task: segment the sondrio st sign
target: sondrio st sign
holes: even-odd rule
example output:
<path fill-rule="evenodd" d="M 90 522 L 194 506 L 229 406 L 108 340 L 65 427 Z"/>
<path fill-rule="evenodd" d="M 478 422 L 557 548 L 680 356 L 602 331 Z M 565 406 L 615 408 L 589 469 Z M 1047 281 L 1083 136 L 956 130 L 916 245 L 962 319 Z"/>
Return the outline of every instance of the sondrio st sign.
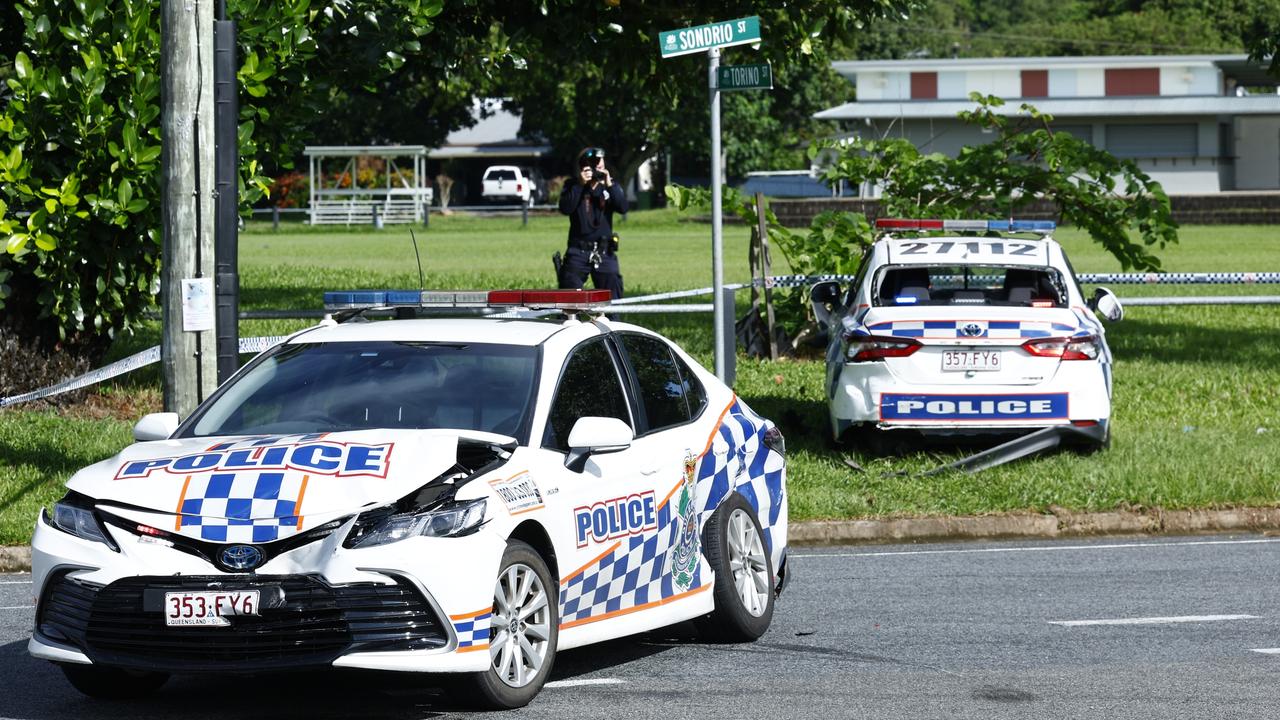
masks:
<path fill-rule="evenodd" d="M 721 48 L 762 42 L 759 16 L 743 18 L 674 30 L 659 33 L 659 46 L 662 59 L 706 51 L 708 58 L 708 85 L 710 93 L 711 145 L 711 178 L 721 178 L 720 111 L 720 82 L 717 74 L 720 63 Z M 734 380 L 728 363 L 736 351 L 729 346 L 732 339 L 732 318 L 728 317 L 724 294 L 722 226 L 722 190 L 720 182 L 712 182 L 712 251 L 713 323 L 716 377 L 732 385 Z"/>
<path fill-rule="evenodd" d="M 757 43 L 761 41 L 760 22 L 758 15 L 750 17 L 669 31 L 660 32 L 659 41 L 661 56 L 665 58 L 705 51 L 712 48 Z"/>

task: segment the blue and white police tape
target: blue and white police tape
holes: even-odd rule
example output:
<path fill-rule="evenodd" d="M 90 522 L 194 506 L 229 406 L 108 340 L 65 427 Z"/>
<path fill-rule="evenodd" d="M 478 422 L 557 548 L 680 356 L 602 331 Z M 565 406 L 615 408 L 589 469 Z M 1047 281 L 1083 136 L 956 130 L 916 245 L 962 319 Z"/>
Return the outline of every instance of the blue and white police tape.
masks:
<path fill-rule="evenodd" d="M 1119 285 L 1164 284 L 1280 284 L 1280 272 L 1218 272 L 1214 273 L 1084 273 L 1076 275 L 1080 284 L 1115 284 Z M 850 282 L 854 275 L 794 275 L 772 276 L 752 281 L 758 287 L 799 287 L 825 281 Z M 698 291 L 682 291 L 686 296 L 694 294 Z M 711 293 L 711 288 L 702 289 L 703 294 Z M 639 302 L 641 298 L 633 298 L 629 302 Z"/>
<path fill-rule="evenodd" d="M 0 398 L 0 408 L 49 397 L 84 388 L 161 361 L 160 346 L 154 346 L 135 354 L 92 371 L 37 390 L 9 397 Z M 285 335 L 266 337 L 240 338 L 238 350 L 242 353 L 259 353 L 286 339 Z"/>
<path fill-rule="evenodd" d="M 1120 285 L 1163 284 L 1280 284 L 1280 272 L 1221 272 L 1217 273 L 1085 273 L 1077 275 L 1077 280 L 1082 284 L 1116 284 Z M 856 276 L 847 274 L 820 274 L 816 275 L 777 275 L 755 280 L 750 283 L 725 284 L 726 289 L 741 289 L 753 285 L 757 287 L 780 288 L 800 287 L 826 281 L 849 282 Z M 635 304 L 682 298 L 702 296 L 712 294 L 714 288 L 704 287 L 614 300 L 613 305 Z"/>
<path fill-rule="evenodd" d="M 1214 273 L 1087 273 L 1076 276 L 1081 284 L 1222 284 L 1280 284 L 1280 272 L 1218 272 Z"/>

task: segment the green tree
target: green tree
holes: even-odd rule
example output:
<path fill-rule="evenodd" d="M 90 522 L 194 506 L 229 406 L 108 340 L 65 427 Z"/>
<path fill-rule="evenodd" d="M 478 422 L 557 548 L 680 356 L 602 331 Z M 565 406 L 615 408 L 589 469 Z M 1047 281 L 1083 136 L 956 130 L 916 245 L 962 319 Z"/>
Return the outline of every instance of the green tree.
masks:
<path fill-rule="evenodd" d="M 6 23 L 0 46 L 13 53 L 0 58 L 0 75 L 8 92 L 0 98 L 0 321 L 23 337 L 91 356 L 101 353 L 118 332 L 130 330 L 152 304 L 157 290 L 160 242 L 159 16 L 157 0 L 23 0 L 12 7 L 21 28 Z M 338 0 L 313 8 L 309 0 L 232 0 L 229 11 L 240 18 L 242 201 L 249 204 L 264 191 L 260 157 L 292 156 L 301 145 L 300 131 L 341 92 L 374 83 L 399 69 L 406 53 L 418 53 L 444 0 Z"/>
<path fill-rule="evenodd" d="M 898 59 L 910 57 L 986 57 L 1232 53 L 1257 46 L 1261 57 L 1271 57 L 1265 40 L 1280 38 L 1280 2 L 1274 0 L 1024 0 L 936 0 L 914 10 L 908 18 L 891 18 L 877 24 L 872 32 L 860 33 L 836 53 L 844 59 Z"/>
<path fill-rule="evenodd" d="M 706 58 L 700 54 L 664 60 L 660 58 L 656 40 L 660 31 L 751 15 L 761 16 L 763 42 L 758 49 L 739 47 L 726 49 L 721 62 L 729 64 L 770 60 L 781 75 L 793 80 L 805 79 L 798 73 L 791 75 L 791 64 L 828 71 L 825 50 L 830 38 L 849 37 L 875 18 L 908 10 L 909 0 L 859 0 L 853 3 L 813 0 L 783 5 L 757 0 L 732 4 L 695 2 L 678 5 L 612 0 L 589 4 L 567 0 L 551 0 L 538 4 L 496 3 L 493 16 L 508 35 L 522 71 L 512 72 L 502 89 L 523 116 L 525 134 L 544 136 L 566 160 L 584 145 L 606 146 L 621 176 L 630 178 L 640 163 L 662 149 L 705 148 L 707 101 Z M 800 108 L 789 115 L 773 115 L 775 121 L 792 123 L 799 115 L 808 126 L 809 104 L 789 101 L 786 87 L 770 100 L 731 100 L 726 103 L 748 113 L 752 104 Z M 759 139 L 745 124 L 726 125 L 726 135 L 749 142 Z M 752 163 L 769 154 L 759 148 L 745 152 L 743 162 Z"/>

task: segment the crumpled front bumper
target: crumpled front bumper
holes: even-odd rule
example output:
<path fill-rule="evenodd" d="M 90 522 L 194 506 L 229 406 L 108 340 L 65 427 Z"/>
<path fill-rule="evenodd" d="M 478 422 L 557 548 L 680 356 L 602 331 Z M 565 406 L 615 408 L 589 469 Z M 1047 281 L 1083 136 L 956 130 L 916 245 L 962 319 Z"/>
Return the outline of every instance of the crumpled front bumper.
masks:
<path fill-rule="evenodd" d="M 36 625 L 28 650 L 34 657 L 60 662 L 179 672 L 252 672 L 328 665 L 386 670 L 428 672 L 467 672 L 487 669 L 488 612 L 505 541 L 485 531 L 461 538 L 413 538 L 378 547 L 347 549 L 340 545 L 351 523 L 327 537 L 275 556 L 253 573 L 224 573 L 202 558 L 107 526 L 120 551 L 68 534 L 39 521 L 32 542 L 32 585 L 37 601 Z M 283 606 L 261 609 L 259 617 L 231 617 L 231 627 L 166 627 L 157 603 L 157 593 L 208 589 L 212 587 L 235 589 L 262 586 L 283 589 Z"/>

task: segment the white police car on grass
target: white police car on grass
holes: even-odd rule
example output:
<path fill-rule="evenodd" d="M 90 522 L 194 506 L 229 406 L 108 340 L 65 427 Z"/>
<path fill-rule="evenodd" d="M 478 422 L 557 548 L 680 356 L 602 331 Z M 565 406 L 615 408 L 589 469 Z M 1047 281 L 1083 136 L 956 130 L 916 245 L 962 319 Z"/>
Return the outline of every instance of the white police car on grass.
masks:
<path fill-rule="evenodd" d="M 1106 446 L 1110 438 L 1112 356 L 1094 310 L 1113 321 L 1124 315 L 1116 296 L 1102 288 L 1086 301 L 1062 247 L 1049 236 L 1056 225 L 1050 221 L 923 220 L 880 219 L 875 225 L 882 234 L 868 249 L 855 279 L 844 293 L 836 282 L 817 283 L 809 291 L 814 312 L 828 332 L 826 391 L 833 439 L 861 439 L 878 452 L 898 446 L 908 430 L 931 434 L 975 434 L 1019 432 L 1059 425 L 1070 426 L 1095 446 Z"/>
<path fill-rule="evenodd" d="M 65 497 L 40 515 L 33 541 L 32 571 L 37 607 L 30 654 L 60 664 L 73 685 L 93 697 L 130 697 L 157 689 L 170 673 L 250 672 L 332 666 L 463 675 L 461 699 L 492 708 L 529 703 L 546 680 L 558 651 L 692 619 L 722 639 L 749 641 L 767 630 L 786 569 L 787 509 L 782 435 L 674 344 L 642 328 L 596 319 L 580 322 L 571 314 L 556 320 L 468 318 L 326 323 L 293 336 L 250 362 L 181 424 L 173 414 L 147 415 L 135 428 L 136 445 L 71 477 Z M 607 304 L 608 291 L 391 292 L 327 294 L 326 305 L 425 307 L 487 305 L 581 309 Z"/>

